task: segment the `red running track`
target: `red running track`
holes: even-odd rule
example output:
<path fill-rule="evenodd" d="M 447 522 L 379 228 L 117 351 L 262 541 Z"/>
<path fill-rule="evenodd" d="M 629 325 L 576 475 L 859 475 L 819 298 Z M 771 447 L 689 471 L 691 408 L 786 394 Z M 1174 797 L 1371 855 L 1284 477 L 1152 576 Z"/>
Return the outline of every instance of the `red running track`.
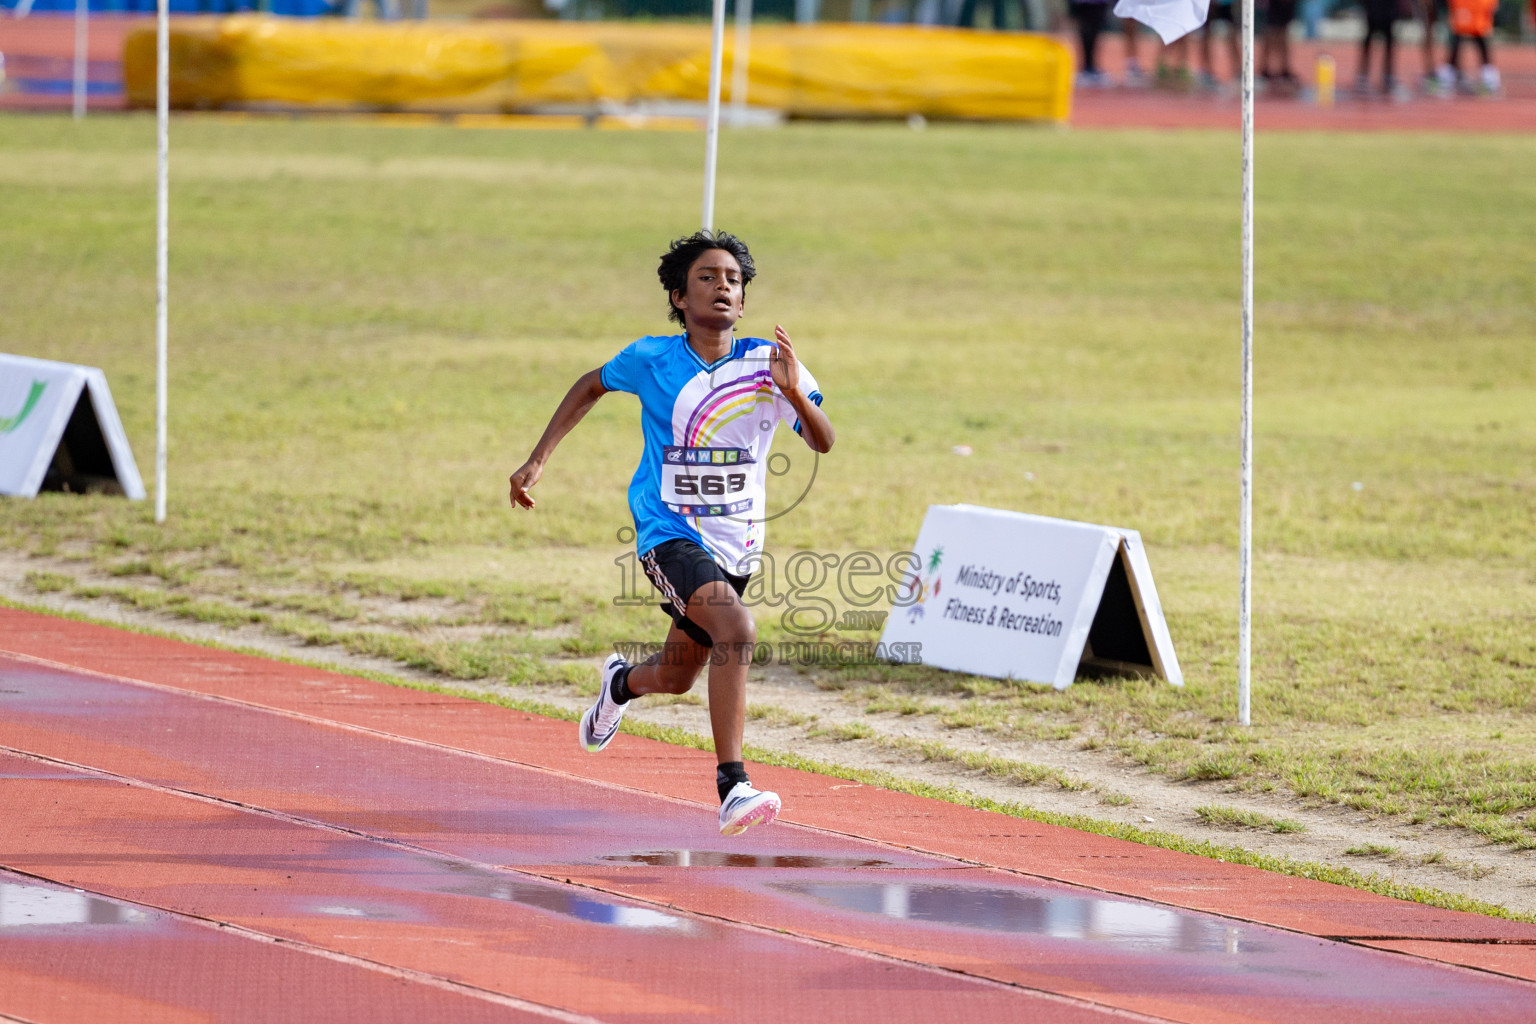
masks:
<path fill-rule="evenodd" d="M 265 1019 L 727 1021 L 1170 1020 L 1174 1021 L 1536 1019 L 1536 926 L 1440 910 L 794 771 L 754 765 L 753 777 L 785 795 L 784 821 L 727 841 L 715 829 L 710 755 L 625 735 L 597 758 L 577 750 L 573 725 L 504 708 L 15 610 L 0 609 L 0 1015 L 29 1021 Z"/>

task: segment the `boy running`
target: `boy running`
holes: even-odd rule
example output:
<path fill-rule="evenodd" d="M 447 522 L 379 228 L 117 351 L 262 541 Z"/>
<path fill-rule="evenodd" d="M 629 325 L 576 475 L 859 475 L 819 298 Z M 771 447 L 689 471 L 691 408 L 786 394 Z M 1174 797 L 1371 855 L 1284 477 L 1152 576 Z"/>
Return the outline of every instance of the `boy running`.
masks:
<path fill-rule="evenodd" d="M 509 478 L 512 506 L 535 507 L 529 494 L 559 442 L 608 391 L 622 391 L 640 397 L 644 451 L 628 492 L 642 566 L 665 600 L 661 607 L 673 620 L 661 653 L 633 667 L 617 653 L 605 660 L 599 694 L 579 725 L 579 742 L 588 752 L 600 752 L 614 739 L 628 702 L 644 694 L 688 692 L 708 662 L 709 711 L 717 758 L 720 832 L 730 836 L 775 819 L 781 806 L 777 794 L 753 789 L 742 762 L 746 679 L 756 639 L 755 621 L 740 599 L 764 544 L 765 472 L 777 422 L 788 421 L 814 452 L 829 452 L 835 437 L 814 378 L 800 363 L 784 328 L 775 326 L 776 342 L 733 336 L 734 325 L 743 316 L 745 287 L 756 274 L 747 246 L 731 234 L 703 232 L 672 242 L 657 271 L 669 302 L 669 317 L 683 327 L 683 334 L 641 337 L 604 364 L 579 378 L 558 407 L 526 463 Z"/>

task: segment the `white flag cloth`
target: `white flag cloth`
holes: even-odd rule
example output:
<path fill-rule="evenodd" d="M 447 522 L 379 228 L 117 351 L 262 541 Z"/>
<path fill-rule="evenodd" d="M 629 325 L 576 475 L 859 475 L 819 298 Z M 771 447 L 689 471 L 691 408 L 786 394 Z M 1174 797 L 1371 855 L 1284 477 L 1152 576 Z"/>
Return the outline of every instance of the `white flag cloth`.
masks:
<path fill-rule="evenodd" d="M 1207 20 L 1210 0 L 1118 0 L 1112 12 L 1119 18 L 1130 18 L 1147 26 L 1157 33 L 1165 44 L 1169 44 L 1202 26 Z"/>

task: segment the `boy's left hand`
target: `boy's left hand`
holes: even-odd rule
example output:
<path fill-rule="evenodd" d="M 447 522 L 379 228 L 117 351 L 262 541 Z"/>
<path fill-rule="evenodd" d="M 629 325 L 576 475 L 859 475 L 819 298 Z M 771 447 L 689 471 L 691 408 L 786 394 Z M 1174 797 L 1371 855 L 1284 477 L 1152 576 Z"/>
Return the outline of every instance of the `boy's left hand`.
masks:
<path fill-rule="evenodd" d="M 824 453 L 830 451 L 836 436 L 828 418 L 811 398 L 799 390 L 799 366 L 790 337 L 781 325 L 775 325 L 777 343 L 770 355 L 770 371 L 773 382 L 795 410 L 799 418 L 804 440 L 815 452 Z"/>
<path fill-rule="evenodd" d="M 775 325 L 776 346 L 770 354 L 770 370 L 773 381 L 782 393 L 788 396 L 794 393 L 798 387 L 798 363 L 790 337 L 781 325 Z"/>

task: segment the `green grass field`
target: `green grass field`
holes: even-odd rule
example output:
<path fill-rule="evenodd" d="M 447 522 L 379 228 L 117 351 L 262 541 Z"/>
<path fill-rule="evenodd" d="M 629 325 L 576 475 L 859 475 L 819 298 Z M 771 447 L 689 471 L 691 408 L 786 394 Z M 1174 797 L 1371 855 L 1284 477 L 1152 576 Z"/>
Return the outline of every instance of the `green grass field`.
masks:
<path fill-rule="evenodd" d="M 1239 157 L 1236 135 L 808 125 L 724 136 L 717 222 L 751 241 L 762 276 L 749 290 L 747 330 L 765 334 L 782 321 L 821 382 L 840 438 L 805 503 L 770 528 L 770 550 L 899 551 L 912 542 L 927 504 L 961 501 L 1133 527 L 1145 536 L 1188 683 L 1182 691 L 1130 679 L 1081 683 L 1063 694 L 920 670 L 826 669 L 827 682 L 921 707 L 924 693 L 970 694 L 953 723 L 1115 750 L 1175 779 L 1209 779 L 1473 830 L 1503 844 L 1536 845 L 1536 416 L 1534 138 L 1285 134 L 1259 140 L 1255 728 L 1235 728 Z M 244 621 L 467 678 L 590 682 L 589 658 L 615 639 L 660 639 L 657 612 L 615 607 L 627 482 L 640 448 L 634 399 L 610 396 L 565 444 L 538 489 L 534 514 L 509 511 L 504 486 L 569 383 L 638 335 L 667 328 L 654 265 L 664 242 L 696 224 L 702 136 L 687 133 L 487 132 L 380 124 L 189 119 L 173 124 L 171 521 L 155 528 L 147 505 L 66 495 L 0 504 L 4 544 L 113 571 L 120 586 L 84 585 L 53 561 L 31 583 L 214 621 Z M 0 118 L 0 350 L 104 366 L 146 476 L 153 469 L 153 122 L 145 118 Z M 427 628 L 409 609 L 432 598 L 453 612 Z"/>

